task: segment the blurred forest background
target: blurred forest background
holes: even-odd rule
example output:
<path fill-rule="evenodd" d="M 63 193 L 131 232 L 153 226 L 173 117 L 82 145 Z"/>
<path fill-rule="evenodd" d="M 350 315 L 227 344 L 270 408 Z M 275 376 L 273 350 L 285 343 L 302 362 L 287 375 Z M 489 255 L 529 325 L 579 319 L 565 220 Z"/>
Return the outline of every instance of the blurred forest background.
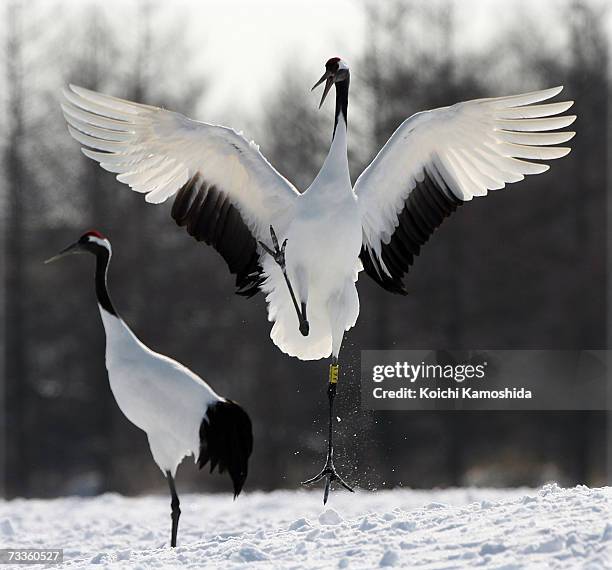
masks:
<path fill-rule="evenodd" d="M 0 43 L 0 149 L 2 153 L 0 176 L 0 346 L 0 494 L 8 497 L 162 490 L 164 483 L 149 453 L 145 435 L 125 419 L 112 399 L 104 366 L 104 337 L 95 302 L 91 259 L 73 258 L 52 267 L 41 263 L 90 227 L 108 234 L 114 246 L 109 285 L 118 310 L 145 343 L 195 369 L 219 391 L 244 404 L 254 421 L 256 444 L 247 489 L 292 488 L 319 468 L 323 460 L 326 407 L 326 362 L 301 362 L 281 354 L 271 343 L 262 295 L 248 301 L 233 294 L 233 281 L 219 255 L 194 242 L 170 220 L 168 208 L 150 206 L 83 155 L 67 133 L 59 106 L 61 88 L 68 82 L 139 101 L 160 105 L 206 121 L 208 87 L 213 78 L 191 64 L 195 50 L 208 48 L 186 42 L 182 30 L 190 15 L 176 10 L 176 21 L 160 22 L 158 1 L 131 2 L 121 34 L 97 3 L 5 2 Z M 606 15 L 601 2 L 559 0 L 553 21 L 542 21 L 524 12 L 494 23 L 502 31 L 476 54 L 457 47 L 457 2 L 388 1 L 358 3 L 366 18 L 364 53 L 350 62 L 353 76 L 349 114 L 351 168 L 354 179 L 404 118 L 415 112 L 476 97 L 499 95 L 565 84 L 564 98 L 576 100 L 574 152 L 546 173 L 469 204 L 441 226 L 410 273 L 408 298 L 389 295 L 363 276 L 358 285 L 363 307 L 358 325 L 348 334 L 341 358 L 344 368 L 337 406 L 337 461 L 349 482 L 370 490 L 385 486 L 534 485 L 553 479 L 565 484 L 600 485 L 609 482 L 607 420 L 604 412 L 372 413 L 359 410 L 359 352 L 361 348 L 536 349 L 603 349 L 607 347 L 606 265 L 610 71 Z M 327 151 L 332 129 L 330 114 L 317 111 L 318 97 L 309 92 L 325 62 L 318 62 L 316 77 L 300 71 L 300 61 L 283 62 L 280 52 L 278 84 L 271 86 L 264 113 L 230 126 L 247 129 L 271 162 L 302 189 L 312 181 Z M 183 490 L 230 490 L 226 478 L 206 476 L 188 465 L 180 469 L 179 484 Z M 541 37 L 553 27 L 563 49 L 549 49 Z"/>

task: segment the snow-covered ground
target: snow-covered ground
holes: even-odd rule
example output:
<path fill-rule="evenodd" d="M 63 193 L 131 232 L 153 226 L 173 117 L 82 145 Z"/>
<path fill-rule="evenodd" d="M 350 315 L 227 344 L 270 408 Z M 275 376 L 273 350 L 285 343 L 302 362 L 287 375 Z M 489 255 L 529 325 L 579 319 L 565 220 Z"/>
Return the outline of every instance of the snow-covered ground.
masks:
<path fill-rule="evenodd" d="M 168 548 L 170 520 L 168 497 L 162 496 L 127 498 L 112 494 L 91 498 L 65 498 L 53 500 L 17 500 L 0 503 L 0 547 L 64 547 L 65 568 L 88 568 L 95 564 L 116 568 L 266 568 L 321 569 L 334 568 L 369 569 L 383 567 L 445 569 L 481 566 L 500 569 L 545 568 L 612 568 L 612 488 L 594 489 L 583 487 L 563 489 L 552 483 L 539 490 L 485 490 L 465 489 L 430 491 L 397 490 L 355 493 L 333 492 L 327 509 L 322 508 L 320 492 L 288 491 L 246 494 L 234 502 L 229 495 L 182 495 L 178 549 Z"/>

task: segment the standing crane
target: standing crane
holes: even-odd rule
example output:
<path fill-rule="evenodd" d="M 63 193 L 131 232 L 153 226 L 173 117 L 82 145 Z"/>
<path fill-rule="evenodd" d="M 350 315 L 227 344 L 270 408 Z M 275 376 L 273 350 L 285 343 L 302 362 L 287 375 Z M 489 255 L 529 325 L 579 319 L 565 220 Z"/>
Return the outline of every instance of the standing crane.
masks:
<path fill-rule="evenodd" d="M 210 462 L 210 473 L 218 466 L 219 473 L 228 472 L 233 484 L 234 498 L 239 495 L 247 478 L 249 458 L 253 448 L 252 425 L 248 414 L 236 403 L 220 396 L 202 379 L 180 363 L 151 350 L 139 340 L 115 310 L 107 289 L 107 272 L 112 251 L 110 242 L 97 231 L 90 231 L 44 263 L 49 263 L 70 254 L 89 253 L 96 257 L 95 288 L 99 309 L 106 335 L 106 364 L 111 389 L 119 407 L 128 420 L 147 433 L 150 449 L 155 461 L 167 479 L 171 495 L 171 547 L 176 546 L 179 519 L 181 512 L 174 479 L 177 468 L 185 456 L 193 455 L 200 469 Z"/>
<path fill-rule="evenodd" d="M 360 310 L 356 284 L 361 269 L 388 292 L 406 295 L 403 280 L 423 246 L 441 222 L 465 202 L 533 174 L 543 173 L 550 167 L 537 161 L 556 159 L 569 154 L 570 148 L 553 146 L 570 140 L 576 133 L 560 130 L 575 122 L 575 116 L 561 116 L 574 102 L 541 103 L 561 93 L 561 87 L 512 96 L 474 100 L 413 115 L 402 123 L 353 186 L 350 181 L 347 153 L 347 118 L 350 72 L 347 63 L 336 56 L 327 61 L 324 74 L 314 87 L 325 84 L 319 108 L 335 86 L 336 100 L 332 144 L 322 167 L 311 185 L 302 193 L 274 169 L 255 145 L 231 128 L 195 121 L 175 112 L 115 98 L 75 86 L 65 90 L 63 109 L 70 133 L 82 146 L 83 153 L 156 205 L 174 196 L 171 216 L 197 240 L 212 246 L 222 255 L 236 280 L 236 293 L 250 297 L 261 290 L 266 297 L 272 340 L 283 352 L 304 360 L 331 358 L 328 381 L 329 431 L 325 467 L 305 485 L 325 478 L 324 503 L 333 480 L 350 490 L 333 465 L 333 407 L 339 375 L 338 357 L 345 332 L 354 326 Z"/>

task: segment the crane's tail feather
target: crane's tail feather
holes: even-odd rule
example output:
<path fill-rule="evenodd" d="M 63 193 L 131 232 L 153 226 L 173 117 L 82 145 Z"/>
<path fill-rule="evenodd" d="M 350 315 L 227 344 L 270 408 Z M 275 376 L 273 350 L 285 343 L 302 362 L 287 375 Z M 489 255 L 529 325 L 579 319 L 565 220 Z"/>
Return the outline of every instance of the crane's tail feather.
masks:
<path fill-rule="evenodd" d="M 274 343 L 286 354 L 304 360 L 315 360 L 328 357 L 333 354 L 337 357 L 345 330 L 350 329 L 356 322 L 359 311 L 359 302 L 355 285 L 357 270 L 353 276 L 346 280 L 343 287 L 334 292 L 317 293 L 311 289 L 307 304 L 307 313 L 309 324 L 309 334 L 305 337 L 300 331 L 300 325 L 289 293 L 285 283 L 274 274 L 264 282 L 262 288 L 266 295 L 269 320 L 274 322 L 270 336 Z"/>
<path fill-rule="evenodd" d="M 234 498 L 240 494 L 248 474 L 248 461 L 253 449 L 253 440 L 251 420 L 243 408 L 233 401 L 223 399 L 209 405 L 200 426 L 199 434 L 200 438 L 200 451 L 198 461 L 198 465 L 200 469 L 210 462 L 210 473 L 218 466 L 218 472 L 222 473 L 227 470 L 233 484 Z"/>

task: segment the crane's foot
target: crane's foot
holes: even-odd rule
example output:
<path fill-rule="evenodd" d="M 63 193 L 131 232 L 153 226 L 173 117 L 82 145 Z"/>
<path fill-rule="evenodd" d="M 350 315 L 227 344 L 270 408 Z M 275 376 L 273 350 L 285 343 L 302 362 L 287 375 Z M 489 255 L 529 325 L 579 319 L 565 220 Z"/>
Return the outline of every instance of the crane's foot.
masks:
<path fill-rule="evenodd" d="M 301 303 L 301 315 L 299 327 L 300 333 L 304 336 L 308 336 L 309 332 L 309 322 L 307 318 L 307 310 L 306 303 Z"/>
<path fill-rule="evenodd" d="M 270 234 L 273 247 L 271 248 L 261 241 L 259 243 L 266 253 L 268 253 L 280 267 L 282 271 L 290 293 L 299 321 L 299 327 L 300 333 L 304 336 L 308 336 L 309 332 L 309 324 L 306 311 L 306 303 L 301 303 L 301 310 L 299 309 L 294 292 L 286 272 L 286 264 L 285 251 L 288 239 L 283 240 L 282 246 L 279 243 L 276 234 L 272 225 L 270 227 Z"/>
<path fill-rule="evenodd" d="M 261 246 L 275 261 L 281 268 L 285 273 L 286 267 L 285 251 L 288 239 L 284 239 L 282 246 L 280 246 L 276 235 L 272 225 L 270 227 L 270 232 L 273 248 L 268 247 L 263 241 L 258 241 Z"/>
<path fill-rule="evenodd" d="M 308 485 L 316 483 L 325 478 L 326 480 L 323 499 L 323 504 L 325 505 L 328 499 L 331 485 L 332 482 L 338 482 L 343 487 L 350 492 L 355 492 L 342 478 L 335 469 L 332 456 L 328 455 L 324 468 L 315 476 L 301 483 L 303 485 Z"/>

